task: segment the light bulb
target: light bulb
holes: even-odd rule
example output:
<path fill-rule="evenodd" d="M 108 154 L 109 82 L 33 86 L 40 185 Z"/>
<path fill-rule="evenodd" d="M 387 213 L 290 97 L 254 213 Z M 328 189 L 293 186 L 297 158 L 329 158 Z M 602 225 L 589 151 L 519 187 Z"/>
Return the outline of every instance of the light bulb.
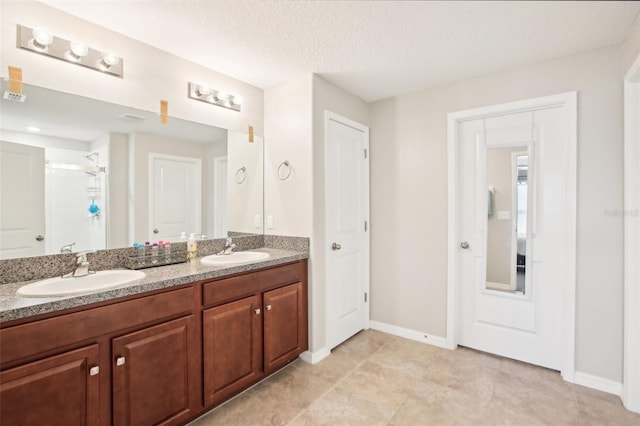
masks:
<path fill-rule="evenodd" d="M 42 51 L 46 51 L 48 46 L 53 42 L 53 36 L 46 28 L 42 27 L 38 27 L 33 30 L 33 38 L 32 42 L 33 46 L 36 50 Z"/>
<path fill-rule="evenodd" d="M 201 85 L 197 87 L 196 91 L 199 97 L 200 96 L 206 96 L 210 95 L 212 91 L 210 87 L 203 85 Z"/>
<path fill-rule="evenodd" d="M 102 54 L 102 59 L 98 62 L 98 66 L 104 71 L 105 71 L 109 70 L 112 66 L 116 65 L 120 62 L 120 58 L 117 56 L 111 53 L 106 52 Z"/>
<path fill-rule="evenodd" d="M 87 55 L 88 53 L 88 47 L 85 43 L 77 41 L 74 41 L 70 43 L 70 49 L 73 54 L 79 57 L 83 57 Z"/>
<path fill-rule="evenodd" d="M 232 97 L 232 103 L 235 105 L 241 106 L 244 100 L 242 96 L 240 95 L 236 95 Z"/>
<path fill-rule="evenodd" d="M 216 94 L 216 99 L 221 102 L 225 102 L 228 101 L 228 94 L 223 91 L 218 91 Z"/>
<path fill-rule="evenodd" d="M 81 58 L 87 55 L 89 48 L 85 43 L 81 42 L 74 41 L 70 43 L 70 51 L 67 51 L 64 56 L 67 59 L 74 62 L 80 62 Z"/>

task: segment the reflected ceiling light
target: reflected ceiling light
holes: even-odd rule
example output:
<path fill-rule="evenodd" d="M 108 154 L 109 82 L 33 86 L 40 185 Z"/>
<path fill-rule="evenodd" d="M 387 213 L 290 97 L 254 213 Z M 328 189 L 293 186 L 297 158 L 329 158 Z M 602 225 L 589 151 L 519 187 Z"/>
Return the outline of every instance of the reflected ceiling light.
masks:
<path fill-rule="evenodd" d="M 39 132 L 42 130 L 38 127 L 34 126 L 27 126 L 26 129 L 27 130 L 31 132 Z"/>
<path fill-rule="evenodd" d="M 120 77 L 123 77 L 123 66 L 121 58 L 109 52 L 105 52 L 89 47 L 86 43 L 78 41 L 70 41 L 60 37 L 55 36 L 49 31 L 43 27 L 38 27 L 34 29 L 17 24 L 18 43 L 18 47 L 27 50 L 58 59 L 63 60 L 68 63 L 72 63 Z"/>
<path fill-rule="evenodd" d="M 243 102 L 243 98 L 241 95 L 231 94 L 223 90 L 219 90 L 213 89 L 209 86 L 188 82 L 188 97 L 192 99 L 223 107 L 237 111 L 241 111 L 241 106 Z"/>

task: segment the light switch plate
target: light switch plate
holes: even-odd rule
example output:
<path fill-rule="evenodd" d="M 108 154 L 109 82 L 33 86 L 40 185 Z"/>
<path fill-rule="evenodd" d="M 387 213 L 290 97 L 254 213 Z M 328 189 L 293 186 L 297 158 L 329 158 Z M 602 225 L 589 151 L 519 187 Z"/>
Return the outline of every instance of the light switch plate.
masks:
<path fill-rule="evenodd" d="M 510 220 L 511 218 L 511 212 L 509 211 L 498 211 L 498 220 Z"/>
<path fill-rule="evenodd" d="M 255 215 L 254 224 L 255 228 L 261 228 L 262 226 L 261 219 L 261 215 Z"/>
<path fill-rule="evenodd" d="M 267 228 L 269 229 L 273 229 L 274 227 L 274 220 L 272 215 L 268 215 L 267 218 Z"/>

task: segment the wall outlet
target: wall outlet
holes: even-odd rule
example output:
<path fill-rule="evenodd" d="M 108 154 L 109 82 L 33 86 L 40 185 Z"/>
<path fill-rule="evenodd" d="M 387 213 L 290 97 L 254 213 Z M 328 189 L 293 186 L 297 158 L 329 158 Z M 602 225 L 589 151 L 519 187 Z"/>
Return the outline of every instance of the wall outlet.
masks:
<path fill-rule="evenodd" d="M 272 215 L 268 215 L 267 218 L 267 228 L 269 229 L 273 229 L 274 227 L 274 220 Z"/>
<path fill-rule="evenodd" d="M 498 220 L 510 220 L 511 218 L 511 212 L 509 211 L 498 211 Z"/>

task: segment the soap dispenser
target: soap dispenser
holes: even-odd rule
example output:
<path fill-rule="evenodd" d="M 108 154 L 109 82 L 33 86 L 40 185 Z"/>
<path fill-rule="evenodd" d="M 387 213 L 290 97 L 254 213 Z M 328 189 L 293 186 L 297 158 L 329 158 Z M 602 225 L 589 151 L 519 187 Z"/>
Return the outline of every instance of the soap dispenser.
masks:
<path fill-rule="evenodd" d="M 190 261 L 195 260 L 197 256 L 197 241 L 195 237 L 195 233 L 190 233 L 190 235 L 187 241 L 187 259 Z"/>

